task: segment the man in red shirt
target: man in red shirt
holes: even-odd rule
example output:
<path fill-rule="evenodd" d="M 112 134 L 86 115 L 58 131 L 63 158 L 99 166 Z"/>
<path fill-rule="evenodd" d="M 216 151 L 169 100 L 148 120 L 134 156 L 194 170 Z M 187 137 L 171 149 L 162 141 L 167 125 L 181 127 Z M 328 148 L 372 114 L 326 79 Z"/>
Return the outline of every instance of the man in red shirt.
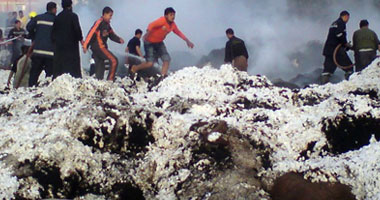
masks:
<path fill-rule="evenodd" d="M 169 33 L 173 31 L 176 34 L 186 42 L 189 48 L 193 48 L 194 44 L 180 31 L 174 21 L 175 19 L 175 10 L 170 7 L 165 9 L 164 16 L 151 23 L 148 27 L 147 32 L 144 37 L 144 46 L 145 52 L 146 62 L 139 65 L 133 65 L 129 67 L 131 75 L 143 69 L 152 67 L 154 62 L 160 57 L 163 62 L 162 70 L 161 75 L 167 75 L 171 58 L 167 51 L 166 47 L 163 41 Z"/>

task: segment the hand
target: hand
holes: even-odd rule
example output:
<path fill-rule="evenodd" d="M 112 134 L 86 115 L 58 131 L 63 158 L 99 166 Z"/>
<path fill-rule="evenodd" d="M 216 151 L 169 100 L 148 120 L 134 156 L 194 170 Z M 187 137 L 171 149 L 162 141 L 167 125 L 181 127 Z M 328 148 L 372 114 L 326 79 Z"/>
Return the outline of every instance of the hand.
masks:
<path fill-rule="evenodd" d="M 349 50 L 353 50 L 353 45 L 351 43 L 347 43 L 346 45 L 347 51 Z"/>
<path fill-rule="evenodd" d="M 83 46 L 83 51 L 85 55 L 87 52 L 87 48 Z"/>
<path fill-rule="evenodd" d="M 120 44 L 124 44 L 125 42 L 121 37 L 120 40 Z"/>
<path fill-rule="evenodd" d="M 194 44 L 192 42 L 188 41 L 186 42 L 188 47 L 192 49 L 194 48 Z"/>

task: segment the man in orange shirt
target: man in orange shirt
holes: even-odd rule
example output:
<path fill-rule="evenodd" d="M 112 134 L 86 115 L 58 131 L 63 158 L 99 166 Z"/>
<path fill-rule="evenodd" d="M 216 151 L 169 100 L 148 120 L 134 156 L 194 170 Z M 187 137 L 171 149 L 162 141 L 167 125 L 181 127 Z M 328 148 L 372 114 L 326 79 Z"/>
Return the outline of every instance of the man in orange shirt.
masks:
<path fill-rule="evenodd" d="M 133 74 L 141 70 L 152 67 L 156 59 L 160 58 L 163 62 L 162 70 L 161 74 L 164 76 L 167 75 L 171 58 L 167 51 L 166 47 L 163 41 L 169 33 L 173 31 L 176 34 L 186 42 L 189 48 L 193 48 L 194 44 L 180 31 L 174 21 L 176 12 L 173 8 L 170 7 L 165 9 L 164 16 L 151 23 L 148 27 L 147 32 L 144 37 L 144 45 L 146 62 L 139 65 L 131 65 L 129 68 L 130 73 Z"/>

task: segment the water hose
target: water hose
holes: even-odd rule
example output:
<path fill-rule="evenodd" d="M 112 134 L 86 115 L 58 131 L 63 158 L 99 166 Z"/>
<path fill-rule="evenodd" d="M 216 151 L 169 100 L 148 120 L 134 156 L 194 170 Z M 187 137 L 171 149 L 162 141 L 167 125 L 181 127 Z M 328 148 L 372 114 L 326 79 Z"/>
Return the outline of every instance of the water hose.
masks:
<path fill-rule="evenodd" d="M 342 44 L 339 44 L 335 49 L 333 55 L 333 60 L 336 66 L 343 70 L 347 70 L 352 69 L 355 65 L 356 64 L 352 64 L 347 66 L 343 66 L 339 64 L 336 58 L 337 54 L 339 50 L 342 46 Z"/>

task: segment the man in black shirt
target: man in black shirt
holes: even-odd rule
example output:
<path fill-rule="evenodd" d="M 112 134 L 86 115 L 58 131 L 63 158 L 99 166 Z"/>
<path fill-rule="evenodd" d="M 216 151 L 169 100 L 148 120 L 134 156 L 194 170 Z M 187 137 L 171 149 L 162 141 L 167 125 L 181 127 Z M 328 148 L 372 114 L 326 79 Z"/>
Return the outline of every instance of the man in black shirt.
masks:
<path fill-rule="evenodd" d="M 129 41 L 125 52 L 131 54 L 132 56 L 128 56 L 127 63 L 127 64 L 132 65 L 139 65 L 144 57 L 142 54 L 141 49 L 141 42 L 140 40 L 142 36 L 143 32 L 139 29 L 138 28 L 135 32 L 135 36 Z M 142 59 L 139 59 L 133 56 L 139 56 Z"/>
<path fill-rule="evenodd" d="M 62 5 L 63 11 L 59 13 L 54 22 L 52 33 L 52 39 L 54 48 L 53 69 L 53 78 L 57 78 L 59 76 L 63 74 L 69 74 L 73 77 L 78 78 L 82 77 L 81 69 L 80 54 L 79 44 L 83 39 L 81 27 L 79 21 L 78 15 L 73 12 L 72 4 L 72 0 L 62 0 Z"/>
<path fill-rule="evenodd" d="M 9 39 L 18 38 L 12 41 L 12 54 L 11 63 L 14 63 L 17 58 L 21 56 L 21 48 L 24 42 L 24 38 L 26 37 L 26 32 L 25 30 L 21 28 L 21 22 L 18 20 L 16 20 L 15 25 L 15 27 L 9 31 L 8 38 Z"/>
<path fill-rule="evenodd" d="M 235 37 L 233 29 L 230 28 L 226 30 L 226 34 L 229 40 L 226 44 L 225 53 L 225 63 L 232 63 L 232 65 L 236 68 L 241 71 L 247 71 L 248 65 L 248 59 L 249 57 L 244 41 L 236 37 Z"/>

